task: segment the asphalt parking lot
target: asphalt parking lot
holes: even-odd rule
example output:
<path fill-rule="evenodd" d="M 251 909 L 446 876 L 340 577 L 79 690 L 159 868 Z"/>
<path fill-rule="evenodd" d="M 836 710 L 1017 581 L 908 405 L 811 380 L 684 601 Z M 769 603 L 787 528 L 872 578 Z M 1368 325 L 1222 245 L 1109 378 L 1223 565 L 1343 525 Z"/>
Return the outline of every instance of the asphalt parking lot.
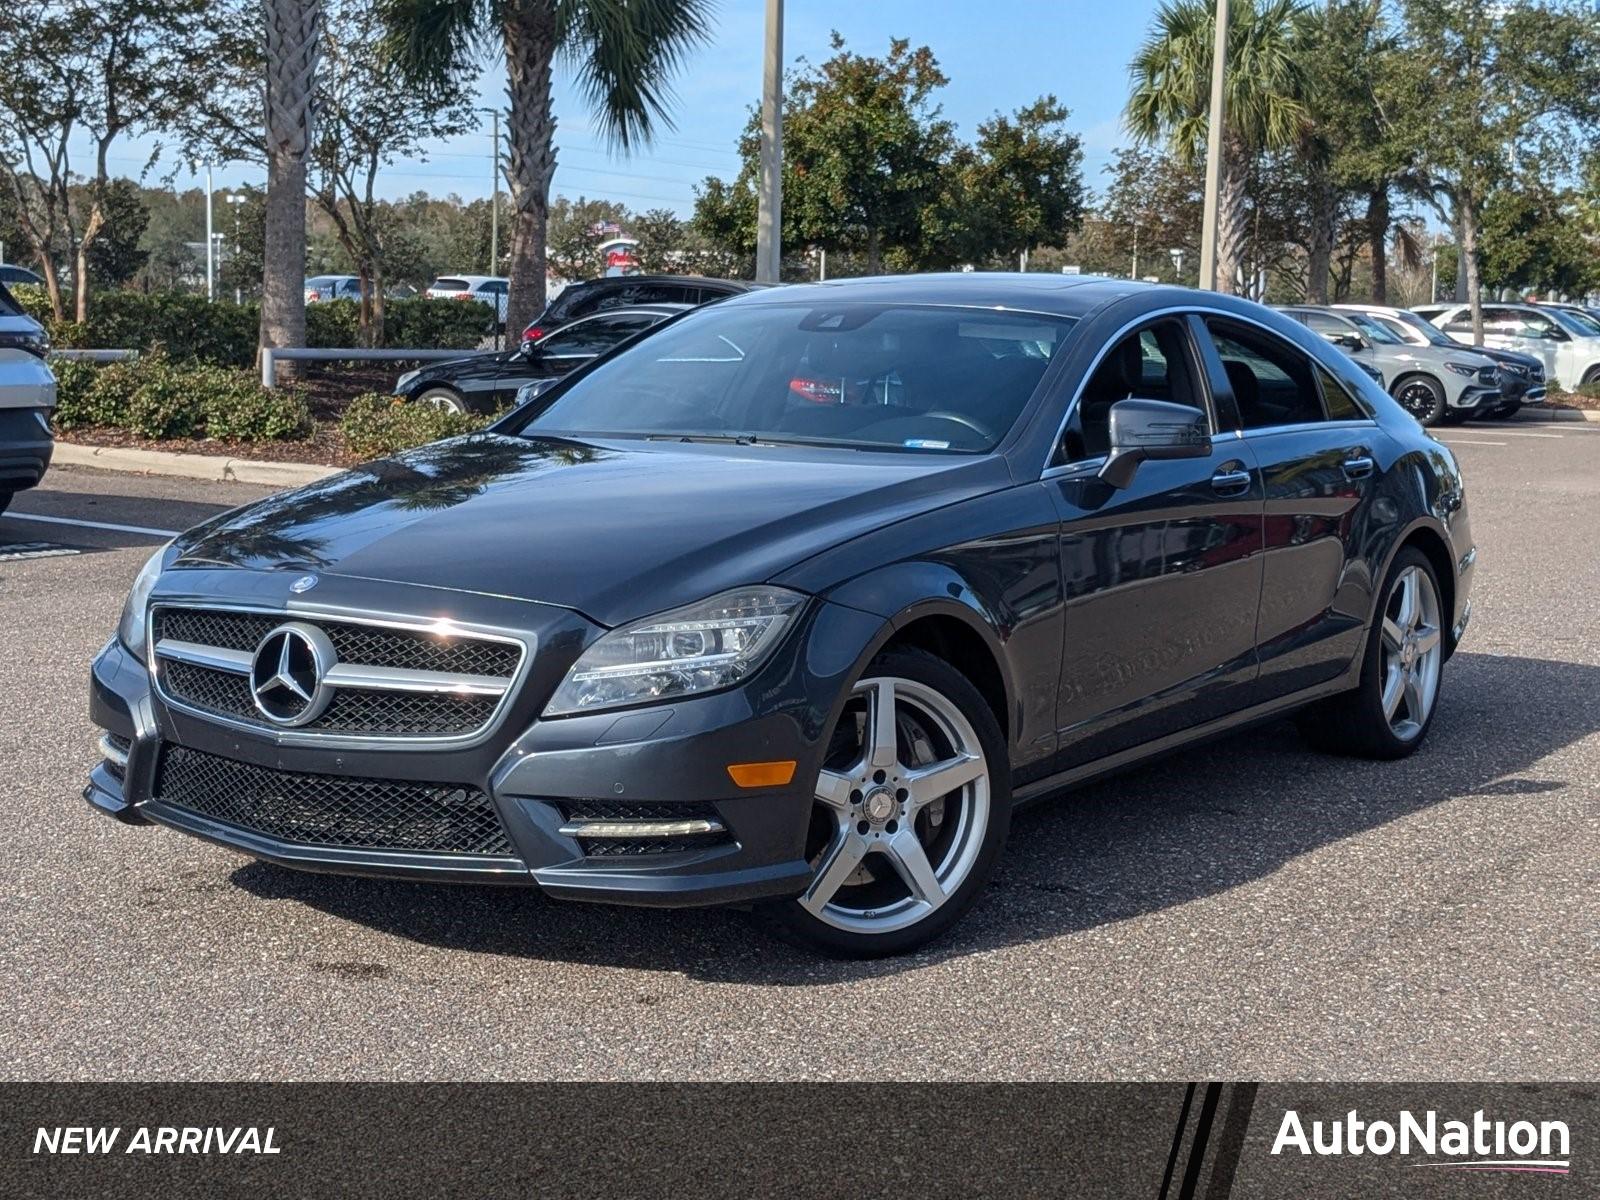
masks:
<path fill-rule="evenodd" d="M 58 469 L 0 520 L 0 759 L 10 817 L 0 848 L 0 971 L 8 983 L 0 1071 L 6 1079 L 1343 1079 L 1562 1079 L 1590 1077 L 1600 1056 L 1600 481 L 1600 424 L 1518 421 L 1444 430 L 1464 465 L 1480 554 L 1471 633 L 1447 669 L 1440 712 L 1426 748 L 1404 763 L 1380 765 L 1316 756 L 1285 722 L 1184 754 L 1019 814 L 996 884 L 954 935 L 919 956 L 864 965 L 819 960 L 772 940 L 742 913 L 653 911 L 560 904 L 537 894 L 297 875 L 158 828 L 128 829 L 92 814 L 78 794 L 96 754 L 86 711 L 86 665 L 113 627 L 128 584 L 159 536 L 266 490 Z M 31 542 L 77 553 L 21 557 Z"/>

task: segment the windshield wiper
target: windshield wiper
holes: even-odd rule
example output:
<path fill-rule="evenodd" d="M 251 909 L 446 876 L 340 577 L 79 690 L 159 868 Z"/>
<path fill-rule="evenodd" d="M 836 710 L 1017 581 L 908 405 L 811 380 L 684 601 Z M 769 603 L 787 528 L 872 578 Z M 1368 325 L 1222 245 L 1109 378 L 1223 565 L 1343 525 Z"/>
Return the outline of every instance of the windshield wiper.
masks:
<path fill-rule="evenodd" d="M 743 445 L 754 445 L 757 440 L 754 435 L 678 434 L 650 434 L 646 440 L 693 443 L 709 443 Z"/>

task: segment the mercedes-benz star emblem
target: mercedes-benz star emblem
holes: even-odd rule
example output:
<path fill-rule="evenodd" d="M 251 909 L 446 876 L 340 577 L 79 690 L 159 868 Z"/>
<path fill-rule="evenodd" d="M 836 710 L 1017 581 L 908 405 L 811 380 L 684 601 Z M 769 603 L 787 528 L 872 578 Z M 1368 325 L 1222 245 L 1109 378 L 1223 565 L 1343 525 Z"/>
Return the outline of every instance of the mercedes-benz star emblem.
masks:
<path fill-rule="evenodd" d="M 329 636 L 315 626 L 293 622 L 276 627 L 259 643 L 252 661 L 250 683 L 254 705 L 272 723 L 289 727 L 305 725 L 323 714 L 332 698 L 332 691 L 325 678 L 337 658 Z"/>
<path fill-rule="evenodd" d="M 296 578 L 290 585 L 289 591 L 300 594 L 313 589 L 319 582 L 318 575 L 308 574 Z"/>

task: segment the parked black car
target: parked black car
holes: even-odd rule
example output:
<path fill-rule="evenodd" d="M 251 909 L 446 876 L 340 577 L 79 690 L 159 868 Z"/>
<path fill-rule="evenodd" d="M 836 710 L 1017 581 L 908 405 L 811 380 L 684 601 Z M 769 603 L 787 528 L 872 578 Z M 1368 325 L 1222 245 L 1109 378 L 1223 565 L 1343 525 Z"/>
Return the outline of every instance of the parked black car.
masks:
<path fill-rule="evenodd" d="M 576 321 L 536 341 L 526 341 L 514 350 L 476 354 L 429 363 L 398 377 L 394 392 L 410 401 L 430 404 L 450 411 L 492 413 L 513 403 L 520 388 L 531 382 L 557 378 L 689 307 L 681 304 L 655 304 L 616 309 Z"/>
<path fill-rule="evenodd" d="M 522 341 L 535 341 L 556 329 L 581 317 L 615 308 L 662 304 L 679 304 L 692 307 L 766 286 L 737 280 L 677 275 L 634 275 L 601 278 L 569 284 L 523 332 Z"/>
<path fill-rule="evenodd" d="M 691 312 L 568 377 L 485 432 L 419 449 L 211 519 L 157 552 L 138 576 L 119 629 L 93 663 L 91 714 L 107 733 L 85 797 L 123 822 L 164 824 L 280 863 L 317 870 L 535 885 L 556 896 L 664 905 L 759 902 L 794 935 L 839 954 L 904 952 L 947 929 L 974 900 L 999 858 L 1014 805 L 1265 718 L 1297 713 L 1315 745 L 1384 760 L 1410 754 L 1427 735 L 1447 660 L 1467 625 L 1475 551 L 1457 462 L 1340 352 L 1296 322 L 1249 302 L 1212 293 L 1079 277 L 973 274 L 857 280 L 757 292 Z"/>

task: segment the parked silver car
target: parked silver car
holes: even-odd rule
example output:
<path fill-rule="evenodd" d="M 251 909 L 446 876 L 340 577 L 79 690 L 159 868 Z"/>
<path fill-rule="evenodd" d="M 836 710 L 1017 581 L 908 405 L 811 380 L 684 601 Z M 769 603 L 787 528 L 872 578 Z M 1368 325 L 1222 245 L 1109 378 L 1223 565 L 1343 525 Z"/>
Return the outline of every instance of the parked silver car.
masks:
<path fill-rule="evenodd" d="M 1384 326 L 1361 313 L 1310 306 L 1288 306 L 1283 311 L 1357 359 L 1377 369 L 1382 375 L 1385 389 L 1420 423 L 1428 427 L 1443 420 L 1462 421 L 1477 413 L 1499 408 L 1503 400 L 1500 370 L 1491 359 L 1468 348 L 1408 344 Z"/>
<path fill-rule="evenodd" d="M 1484 303 L 1482 309 L 1484 343 L 1490 347 L 1531 354 L 1544 362 L 1548 378 L 1564 390 L 1574 390 L 1579 386 L 1600 383 L 1600 323 L 1565 309 L 1518 303 Z M 1459 342 L 1471 344 L 1473 337 L 1470 308 L 1464 304 L 1418 306 L 1416 310 Z"/>
<path fill-rule="evenodd" d="M 15 492 L 37 485 L 49 465 L 53 448 L 50 418 L 56 395 L 56 382 L 44 359 L 50 346 L 43 328 L 22 310 L 4 286 L 0 283 L 0 512 L 4 511 Z"/>
<path fill-rule="evenodd" d="M 1528 354 L 1485 346 L 1474 346 L 1472 351 L 1492 359 L 1500 367 L 1503 402 L 1497 409 L 1479 411 L 1492 418 L 1503 419 L 1513 416 L 1525 406 L 1543 404 L 1547 395 L 1546 372 L 1542 361 Z M 1335 309 L 1360 312 L 1411 345 L 1428 345 L 1452 349 L 1460 344 L 1419 313 L 1389 306 L 1344 303 L 1333 305 Z"/>

